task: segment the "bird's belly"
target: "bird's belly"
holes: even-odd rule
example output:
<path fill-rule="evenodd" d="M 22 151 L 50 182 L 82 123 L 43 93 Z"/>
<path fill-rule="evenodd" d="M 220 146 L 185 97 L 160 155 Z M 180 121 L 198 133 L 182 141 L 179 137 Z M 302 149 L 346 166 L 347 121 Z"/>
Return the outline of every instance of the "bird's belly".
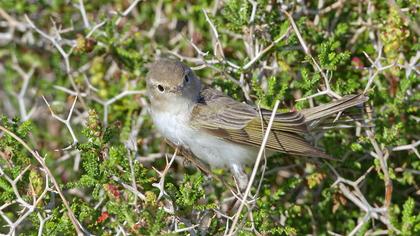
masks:
<path fill-rule="evenodd" d="M 199 158 L 210 165 L 211 167 L 224 168 L 230 167 L 234 164 L 240 165 L 251 164 L 255 161 L 257 154 L 255 149 L 242 145 L 229 142 L 208 134 L 203 131 L 196 131 L 193 139 L 187 141 L 190 150 Z"/>
<path fill-rule="evenodd" d="M 207 163 L 214 168 L 225 168 L 229 167 L 233 164 L 242 165 L 247 164 L 251 164 L 255 161 L 257 153 L 256 149 L 242 145 L 229 142 L 201 130 L 194 129 L 188 125 L 188 121 L 183 117 L 171 115 L 165 116 L 163 114 L 155 115 L 153 117 L 155 124 L 162 135 L 176 145 L 182 146 L 188 149 L 201 160 Z"/>

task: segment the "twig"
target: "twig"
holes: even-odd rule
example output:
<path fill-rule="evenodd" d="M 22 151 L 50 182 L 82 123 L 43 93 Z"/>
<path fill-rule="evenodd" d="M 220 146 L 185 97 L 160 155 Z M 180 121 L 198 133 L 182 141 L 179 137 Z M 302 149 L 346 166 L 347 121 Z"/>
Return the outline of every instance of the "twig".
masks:
<path fill-rule="evenodd" d="M 296 36 L 297 36 L 302 47 L 306 55 L 311 58 L 312 61 L 315 68 L 319 71 L 321 75 L 324 80 L 324 83 L 326 87 L 327 88 L 323 91 L 305 98 L 298 99 L 297 101 L 303 100 L 326 94 L 332 97 L 338 99 L 342 97 L 336 93 L 331 89 L 328 77 L 327 76 L 313 57 L 310 52 L 309 48 L 301 35 L 295 22 L 294 21 L 292 16 L 286 11 L 282 9 L 281 11 L 287 16 L 295 32 Z"/>
<path fill-rule="evenodd" d="M 391 68 L 395 66 L 396 64 L 396 62 L 386 66 L 382 66 L 381 62 L 380 61 L 382 55 L 382 51 L 383 47 L 381 43 L 380 42 L 377 48 L 378 54 L 377 58 L 373 61 L 366 52 L 362 52 L 376 70 L 373 74 L 369 77 L 368 82 L 365 88 L 363 93 L 366 94 L 370 88 L 370 87 L 373 82 L 375 77 L 381 72 Z"/>
<path fill-rule="evenodd" d="M 213 42 L 213 53 L 216 58 L 223 58 L 225 57 L 223 51 L 223 49 L 221 43 L 219 39 L 219 35 L 213 23 L 212 23 L 205 10 L 203 8 L 202 12 L 204 13 L 206 20 L 209 24 L 211 29 Z"/>
<path fill-rule="evenodd" d="M 79 5 L 78 7 L 81 13 L 83 21 L 85 28 L 90 28 L 90 24 L 86 13 L 86 9 L 85 11 L 83 0 L 79 0 Z"/>
<path fill-rule="evenodd" d="M 22 78 L 23 79 L 23 83 L 21 88 L 19 94 L 16 95 L 18 101 L 20 114 L 21 116 L 22 121 L 26 121 L 27 120 L 31 117 L 34 112 L 36 108 L 34 106 L 28 113 L 26 108 L 25 101 L 25 95 L 28 89 L 29 82 L 33 75 L 35 70 L 35 66 L 33 64 L 28 72 L 23 71 L 23 70 L 19 65 L 16 58 L 14 56 L 14 63 L 12 67 Z"/>
<path fill-rule="evenodd" d="M 71 126 L 70 122 L 75 106 L 78 97 L 76 96 L 73 102 L 67 117 L 68 118 L 64 119 L 55 114 L 50 105 L 44 96 L 42 96 L 43 99 L 48 107 L 52 116 L 56 119 L 62 123 L 66 125 L 67 129 L 68 129 L 73 140 L 73 143 L 67 147 L 62 150 L 67 150 L 69 149 L 78 143 L 78 141 L 77 137 L 76 137 L 72 127 Z"/>
<path fill-rule="evenodd" d="M 162 22 L 161 23 L 162 10 L 163 0 L 159 0 L 155 8 L 155 14 L 154 21 L 152 26 L 146 34 L 149 38 L 152 38 L 154 36 L 157 29 Z"/>
<path fill-rule="evenodd" d="M 94 98 L 94 100 L 98 102 L 102 105 L 103 105 L 104 109 L 103 119 L 104 125 L 107 125 L 108 123 L 108 118 L 109 106 L 118 100 L 126 96 L 130 95 L 141 94 L 145 94 L 145 91 L 143 90 L 124 90 L 124 91 L 117 95 L 105 101 L 98 98 Z"/>
<path fill-rule="evenodd" d="M 250 15 L 249 23 L 253 23 L 255 19 L 256 12 L 258 4 L 259 3 L 253 0 L 248 0 L 248 2 L 250 2 L 252 6 L 251 17 Z"/>
<path fill-rule="evenodd" d="M 382 149 L 379 146 L 374 137 L 374 132 L 372 128 L 369 129 L 371 130 L 366 130 L 366 133 L 371 143 L 375 150 L 374 155 L 379 161 L 381 168 L 382 171 L 384 175 L 385 188 L 384 205 L 387 209 L 390 206 L 391 202 L 393 187 L 391 178 L 390 178 L 388 169 L 387 160 L 389 155 L 388 151 L 384 153 Z"/>
<path fill-rule="evenodd" d="M 35 30 L 37 32 L 43 37 L 52 43 L 54 46 L 59 52 L 64 60 L 65 64 L 66 73 L 73 88 L 77 93 L 79 96 L 80 92 L 80 91 L 75 82 L 71 72 L 71 68 L 69 58 L 72 53 L 74 48 L 76 47 L 76 43 L 73 43 L 73 44 L 70 49 L 69 52 L 65 52 L 63 48 L 62 48 L 57 40 L 53 37 L 47 34 L 35 26 L 35 25 L 29 18 L 25 13 L 26 22 L 27 21 L 31 28 Z M 87 106 L 82 98 L 80 98 L 83 107 L 87 108 Z"/>
<path fill-rule="evenodd" d="M 122 19 L 122 18 L 127 16 L 136 6 L 141 0 L 136 0 L 134 1 L 133 1 L 127 9 L 120 15 L 118 19 L 117 19 L 115 24 L 118 25 Z"/>
<path fill-rule="evenodd" d="M 417 149 L 417 145 L 418 147 L 420 144 L 420 140 L 418 140 L 418 141 L 408 145 L 404 145 L 395 147 L 391 150 L 396 151 L 410 150 L 414 152 L 419 159 L 420 159 L 420 154 Z"/>
<path fill-rule="evenodd" d="M 236 225 L 240 216 L 245 203 L 245 201 L 250 193 L 252 185 L 258 170 L 261 159 L 262 159 L 266 144 L 268 140 L 270 132 L 278 107 L 280 103 L 281 102 L 277 100 L 275 104 L 266 130 L 265 133 L 263 141 L 259 150 L 257 158 L 255 162 L 253 170 L 243 197 L 244 200 L 241 203 L 239 207 L 233 220 L 233 222 L 229 232 L 229 235 L 234 235 Z"/>
<path fill-rule="evenodd" d="M 365 223 L 366 223 L 372 218 L 378 219 L 382 221 L 386 225 L 394 230 L 399 231 L 392 226 L 389 220 L 386 216 L 387 212 L 387 206 L 376 208 L 371 206 L 367 200 L 362 193 L 358 185 L 364 180 L 366 176 L 374 167 L 370 167 L 365 173 L 365 174 L 360 177 L 355 181 L 348 180 L 340 176 L 337 172 L 333 166 L 328 163 L 326 163 L 329 168 L 333 171 L 337 177 L 337 179 L 331 187 L 338 185 L 338 187 L 345 197 L 354 203 L 359 208 L 366 212 L 366 214 L 356 227 L 351 231 L 349 235 L 355 235 Z M 350 190 L 348 186 L 351 186 L 353 190 Z"/>
<path fill-rule="evenodd" d="M 167 155 L 166 158 L 166 165 L 163 171 L 159 171 L 153 167 L 153 169 L 157 172 L 160 177 L 160 179 L 158 183 L 154 183 L 151 185 L 159 189 L 158 201 L 162 196 L 166 194 L 165 189 L 164 191 L 165 178 L 167 173 L 176 157 L 178 150 L 178 148 L 176 148 L 170 160 L 169 161 Z"/>
<path fill-rule="evenodd" d="M 275 40 L 267 47 L 261 51 L 250 61 L 247 64 L 242 67 L 243 70 L 247 70 L 248 69 L 257 61 L 267 52 L 279 42 L 288 36 L 289 33 L 291 28 L 289 27 L 285 33 L 281 36 Z"/>
<path fill-rule="evenodd" d="M 142 200 L 144 201 L 146 200 L 146 196 L 140 192 L 135 188 L 121 181 L 119 177 L 115 176 L 112 176 L 112 179 L 120 184 L 126 189 L 132 192 L 133 193 Z"/>
<path fill-rule="evenodd" d="M 63 202 L 67 210 L 67 212 L 72 223 L 78 235 L 83 235 L 83 232 L 87 232 L 78 221 L 70 207 L 70 206 L 65 198 L 63 193 L 55 178 L 47 166 L 43 158 L 35 151 L 28 146 L 28 144 L 15 134 L 4 127 L 0 125 L 0 130 L 1 130 L 9 135 L 25 147 L 31 154 L 41 165 L 50 178 L 55 188 Z"/>

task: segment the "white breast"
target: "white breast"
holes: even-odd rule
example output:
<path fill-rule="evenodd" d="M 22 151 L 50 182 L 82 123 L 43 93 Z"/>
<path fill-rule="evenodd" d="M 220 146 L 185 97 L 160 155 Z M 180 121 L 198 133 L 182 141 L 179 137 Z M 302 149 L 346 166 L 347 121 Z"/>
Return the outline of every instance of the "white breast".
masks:
<path fill-rule="evenodd" d="M 160 133 L 166 138 L 172 142 L 177 145 L 184 145 L 188 144 L 185 141 L 188 137 L 189 134 L 191 134 L 192 130 L 189 126 L 185 125 L 189 122 L 189 117 L 188 113 L 183 113 L 175 114 L 167 112 L 152 112 L 152 117 L 155 124 Z"/>
<path fill-rule="evenodd" d="M 164 111 L 156 112 L 157 111 L 152 112 L 152 117 L 157 128 L 161 134 L 175 144 L 180 145 L 190 150 L 195 155 L 203 161 L 209 164 L 213 167 L 217 167 L 221 168 L 226 167 L 231 167 L 233 163 L 240 165 L 253 163 L 256 157 L 256 150 L 242 145 L 232 143 L 213 136 L 204 131 L 195 129 L 188 125 L 190 117 L 190 111 L 185 110 L 182 112 L 177 113 Z"/>

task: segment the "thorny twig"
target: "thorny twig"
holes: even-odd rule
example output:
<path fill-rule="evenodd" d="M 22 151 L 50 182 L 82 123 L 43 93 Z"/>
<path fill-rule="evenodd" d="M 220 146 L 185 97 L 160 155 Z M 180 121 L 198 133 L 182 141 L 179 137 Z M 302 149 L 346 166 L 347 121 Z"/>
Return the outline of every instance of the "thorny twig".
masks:
<path fill-rule="evenodd" d="M 231 226 L 229 231 L 229 235 L 234 235 L 236 225 L 240 216 L 246 200 L 249 194 L 250 194 L 251 188 L 259 168 L 259 165 L 263 156 L 263 154 L 265 150 L 265 146 L 268 140 L 271 128 L 280 102 L 276 101 L 267 128 L 265 132 L 264 138 L 261 144 L 256 161 L 255 162 L 253 170 L 246 189 L 243 195 L 243 199 L 237 211 L 235 217 L 234 215 L 232 226 Z"/>
<path fill-rule="evenodd" d="M 324 80 L 324 83 L 326 87 L 326 89 L 313 95 L 303 98 L 296 100 L 298 101 L 307 99 L 315 97 L 322 95 L 328 95 L 334 98 L 341 98 L 341 96 L 334 92 L 331 88 L 328 77 L 327 76 L 321 68 L 317 62 L 311 54 L 309 48 L 301 35 L 295 22 L 294 21 L 293 17 L 286 11 L 282 9 L 282 11 L 288 18 L 295 32 L 296 36 L 297 36 L 302 47 L 306 55 L 310 57 L 316 70 L 318 70 Z"/>
<path fill-rule="evenodd" d="M 414 152 L 419 159 L 420 159 L 420 154 L 418 150 L 417 151 L 417 146 L 419 146 L 420 144 L 420 140 L 419 140 L 415 142 L 414 142 L 411 144 L 407 145 L 403 145 L 392 148 L 392 151 L 397 151 L 410 150 Z"/>
<path fill-rule="evenodd" d="M 168 160 L 168 156 L 165 156 L 166 160 L 166 165 L 163 171 L 159 171 L 153 167 L 153 168 L 158 174 L 160 178 L 160 179 L 158 183 L 153 183 L 152 185 L 160 190 L 159 191 L 158 199 L 161 199 L 162 196 L 166 195 L 166 193 L 164 189 L 165 182 L 165 178 L 167 173 L 176 157 L 178 150 L 178 148 L 176 148 L 170 160 Z"/>
<path fill-rule="evenodd" d="M 94 100 L 101 104 L 104 108 L 103 119 L 104 126 L 108 124 L 108 118 L 109 106 L 117 101 L 122 98 L 126 96 L 140 94 L 145 94 L 145 91 L 141 90 L 127 90 L 126 88 L 126 90 L 107 100 L 103 100 L 98 98 L 94 98 Z"/>
<path fill-rule="evenodd" d="M 20 66 L 15 57 L 13 57 L 15 62 L 14 63 L 12 67 L 22 78 L 23 79 L 23 83 L 19 93 L 16 96 L 18 101 L 20 114 L 22 121 L 25 121 L 29 119 L 37 108 L 33 107 L 28 114 L 27 109 L 25 103 L 25 95 L 28 89 L 29 83 L 35 71 L 35 65 L 32 65 L 29 71 L 25 72 Z"/>
<path fill-rule="evenodd" d="M 90 24 L 88 19 L 84 5 L 83 0 L 79 0 L 79 6 L 78 4 L 77 9 L 78 7 L 81 13 L 85 29 L 86 28 L 90 28 Z"/>
<path fill-rule="evenodd" d="M 202 10 L 205 16 L 206 20 L 210 26 L 212 34 L 213 46 L 213 53 L 216 58 L 223 59 L 225 58 L 223 51 L 222 45 L 219 39 L 219 35 L 216 29 L 216 28 L 208 16 L 205 10 L 204 9 Z"/>
<path fill-rule="evenodd" d="M 130 5 L 119 17 L 116 21 L 116 25 L 118 25 L 122 19 L 122 18 L 127 16 L 137 5 L 141 0 L 134 0 Z"/>
<path fill-rule="evenodd" d="M 268 46 L 264 49 L 258 52 L 252 60 L 250 60 L 247 64 L 242 67 L 242 69 L 246 70 L 248 69 L 257 61 L 267 52 L 272 48 L 279 42 L 286 38 L 287 37 L 289 33 L 291 28 L 289 27 L 286 31 L 285 33 L 275 40 Z"/>
<path fill-rule="evenodd" d="M 131 192 L 141 199 L 141 200 L 145 201 L 146 200 L 146 196 L 135 188 L 130 185 L 127 184 L 121 181 L 119 177 L 115 176 L 112 176 L 112 179 L 122 185 L 123 187 Z"/>
<path fill-rule="evenodd" d="M 359 187 L 361 183 L 365 178 L 368 173 L 374 169 L 371 167 L 367 170 L 365 174 L 360 177 L 355 181 L 348 180 L 340 176 L 333 166 L 328 163 L 327 164 L 334 174 L 336 175 L 337 179 L 331 187 L 338 186 L 340 190 L 346 198 L 353 202 L 357 206 L 364 211 L 365 211 L 365 215 L 355 228 L 348 235 L 355 235 L 361 228 L 365 224 L 372 218 L 377 219 L 381 221 L 391 229 L 399 232 L 395 227 L 393 227 L 387 214 L 388 208 L 387 206 L 379 207 L 374 207 L 367 201 Z M 348 187 L 349 185 L 353 190 Z"/>
<path fill-rule="evenodd" d="M 162 14 L 162 10 L 163 0 L 159 0 L 155 8 L 155 14 L 154 21 L 152 26 L 146 34 L 149 38 L 152 38 L 155 34 L 157 29 L 162 22 L 162 18 L 161 20 Z"/>
<path fill-rule="evenodd" d="M 65 51 L 60 44 L 59 41 L 61 38 L 59 34 L 57 33 L 58 40 L 56 37 L 54 37 L 49 35 L 41 30 L 37 27 L 35 25 L 29 18 L 25 13 L 26 22 L 27 21 L 31 28 L 35 30 L 37 32 L 43 37 L 52 43 L 53 45 L 58 51 L 61 55 L 64 60 L 66 73 L 73 88 L 77 93 L 78 94 L 80 94 L 80 91 L 78 87 L 75 82 L 71 72 L 71 67 L 70 63 L 69 58 L 73 51 L 76 46 L 76 44 L 74 41 L 69 51 L 70 52 L 65 52 Z M 82 98 L 81 102 L 84 107 L 87 107 Z"/>
<path fill-rule="evenodd" d="M 67 213 L 78 235 L 82 235 L 87 232 L 80 223 L 75 216 L 69 205 L 58 183 L 53 175 L 47 166 L 44 159 L 35 151 L 28 146 L 28 144 L 15 134 L 4 127 L 0 125 L 0 130 L 1 130 L 9 135 L 25 147 L 38 162 L 43 168 L 51 180 L 56 190 L 60 196 L 67 210 Z"/>
<path fill-rule="evenodd" d="M 19 175 L 13 180 L 9 177 L 3 172 L 2 167 L 0 167 L 0 176 L 2 176 L 9 182 L 13 189 L 14 193 L 16 197 L 16 202 L 23 206 L 25 208 L 20 211 L 20 215 L 18 219 L 14 222 L 9 219 L 7 215 L 2 212 L 2 210 L 11 204 L 7 203 L 0 207 L 0 216 L 8 223 L 9 227 L 9 235 L 14 235 L 17 228 L 28 216 L 36 210 L 41 200 L 43 200 L 47 192 L 52 191 L 49 187 L 49 176 L 45 174 L 45 187 L 41 194 L 37 197 L 36 193 L 32 186 L 31 179 L 29 184 L 33 195 L 32 197 L 33 199 L 32 205 L 26 202 L 21 196 L 17 187 L 17 183 L 31 166 L 29 165 L 19 173 Z M 13 204 L 14 202 L 10 203 Z"/>
<path fill-rule="evenodd" d="M 64 119 L 55 114 L 50 105 L 44 96 L 42 96 L 43 99 L 48 107 L 49 110 L 53 118 L 54 118 L 62 123 L 66 125 L 67 129 L 68 129 L 73 140 L 73 143 L 67 147 L 62 150 L 67 150 L 71 148 L 77 144 L 78 142 L 78 140 L 74 132 L 70 122 L 75 106 L 78 97 L 76 96 L 74 100 L 73 101 L 72 105 L 66 119 Z"/>
<path fill-rule="evenodd" d="M 386 66 L 382 66 L 381 62 L 380 62 L 382 54 L 382 48 L 383 50 L 382 44 L 379 43 L 377 51 L 378 51 L 378 55 L 375 61 L 372 60 L 366 52 L 363 52 L 366 57 L 375 69 L 376 71 L 372 74 L 371 74 L 369 78 L 366 86 L 363 93 L 366 94 L 370 88 L 376 76 L 380 73 L 395 66 L 397 64 L 393 63 L 391 64 Z M 371 70 L 368 72 L 372 73 Z"/>

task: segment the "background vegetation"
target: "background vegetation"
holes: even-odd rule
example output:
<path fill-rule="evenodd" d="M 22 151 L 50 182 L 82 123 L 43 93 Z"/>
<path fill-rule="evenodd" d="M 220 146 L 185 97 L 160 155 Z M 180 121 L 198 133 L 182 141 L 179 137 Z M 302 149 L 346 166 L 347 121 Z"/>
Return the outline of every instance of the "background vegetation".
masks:
<path fill-rule="evenodd" d="M 416 235 L 420 234 L 419 195 L 420 156 L 417 148 L 420 143 L 419 86 L 419 1 L 384 1 L 270 1 L 266 0 L 244 1 L 140 1 L 136 0 L 106 1 L 63 0 L 45 1 L 15 0 L 0 2 L 0 206 L 0 233 L 15 235 L 73 235 L 77 233 L 101 235 L 161 235 L 165 234 L 220 235 L 235 232 L 241 235 L 263 234 L 270 235 Z M 238 206 L 244 196 L 235 189 L 225 186 L 215 175 L 234 187 L 230 174 L 218 169 L 211 177 L 202 173 L 191 163 L 176 155 L 156 132 L 148 114 L 144 80 L 148 64 L 158 56 L 179 58 L 194 68 L 199 76 L 207 83 L 242 101 L 268 108 L 280 99 L 280 110 L 300 109 L 329 101 L 347 94 L 364 93 L 370 98 L 366 106 L 366 122 L 348 122 L 338 124 L 349 128 L 319 132 L 313 136 L 313 142 L 341 161 L 333 162 L 277 154 L 262 165 L 250 195 L 246 197 L 245 209 L 239 213 Z M 232 221 L 238 216 L 240 221 L 232 227 Z"/>

